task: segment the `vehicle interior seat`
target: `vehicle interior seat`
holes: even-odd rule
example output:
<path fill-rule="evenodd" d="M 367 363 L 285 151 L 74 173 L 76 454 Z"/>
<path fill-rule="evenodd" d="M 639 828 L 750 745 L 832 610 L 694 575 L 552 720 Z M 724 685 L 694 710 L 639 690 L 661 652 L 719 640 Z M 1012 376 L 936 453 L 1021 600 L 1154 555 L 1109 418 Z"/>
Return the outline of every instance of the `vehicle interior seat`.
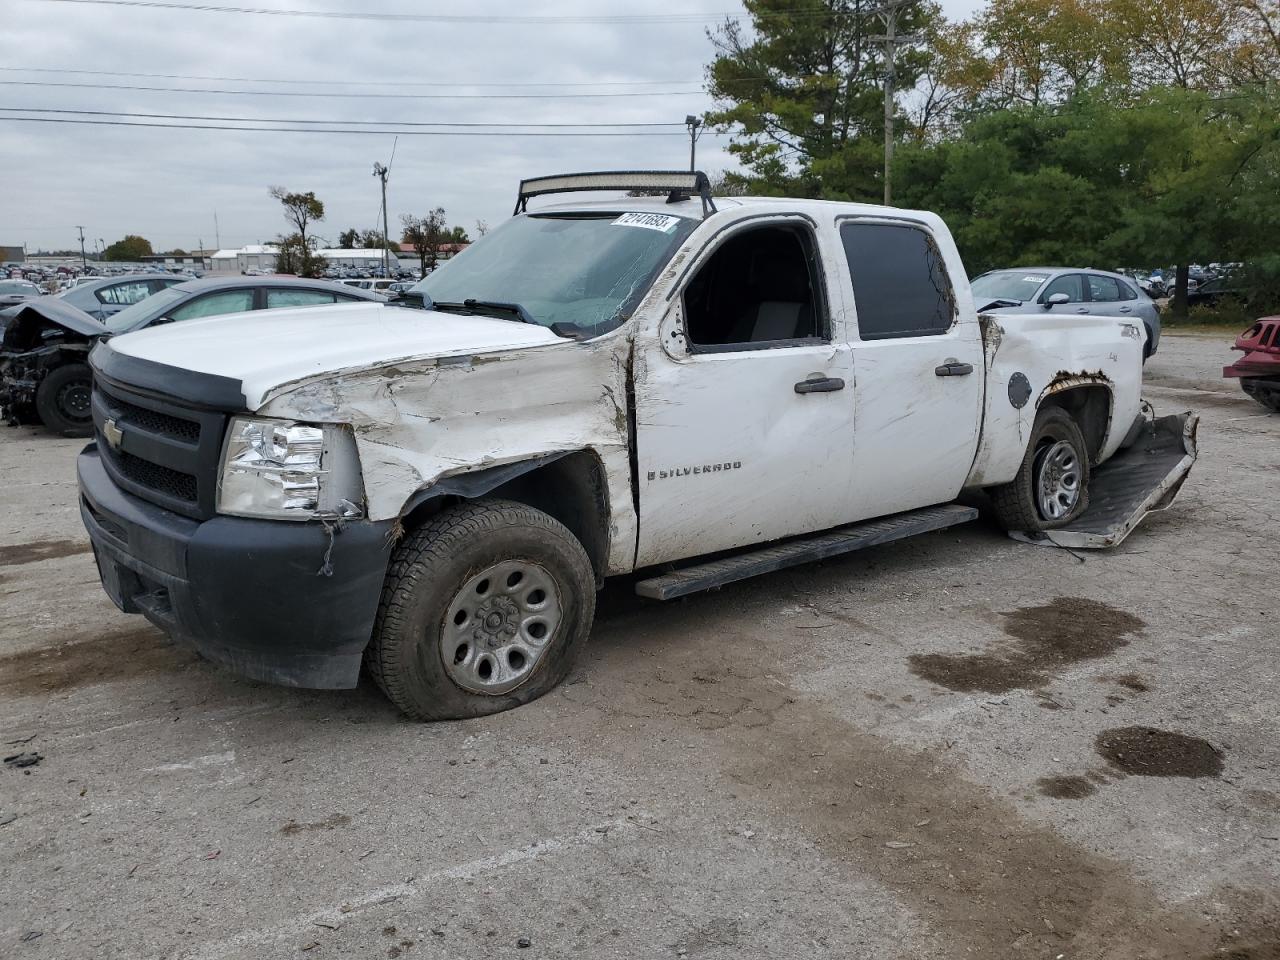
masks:
<path fill-rule="evenodd" d="M 801 245 L 795 236 L 780 231 L 769 242 L 756 246 L 751 253 L 747 282 L 750 293 L 747 309 L 734 324 L 731 342 L 751 343 L 794 339 L 813 335 L 813 311 L 810 294 L 808 273 Z"/>

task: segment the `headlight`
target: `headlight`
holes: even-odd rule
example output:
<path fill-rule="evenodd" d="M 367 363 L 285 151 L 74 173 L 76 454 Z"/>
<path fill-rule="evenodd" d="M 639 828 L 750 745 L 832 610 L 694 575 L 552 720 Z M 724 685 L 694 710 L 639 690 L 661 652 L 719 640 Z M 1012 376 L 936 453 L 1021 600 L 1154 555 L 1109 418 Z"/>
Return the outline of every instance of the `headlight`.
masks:
<path fill-rule="evenodd" d="M 224 446 L 217 496 L 217 512 L 230 515 L 304 520 L 319 517 L 356 517 L 361 515 L 362 492 L 357 451 L 351 432 L 337 425 L 314 426 L 283 420 L 236 416 L 231 422 Z"/>

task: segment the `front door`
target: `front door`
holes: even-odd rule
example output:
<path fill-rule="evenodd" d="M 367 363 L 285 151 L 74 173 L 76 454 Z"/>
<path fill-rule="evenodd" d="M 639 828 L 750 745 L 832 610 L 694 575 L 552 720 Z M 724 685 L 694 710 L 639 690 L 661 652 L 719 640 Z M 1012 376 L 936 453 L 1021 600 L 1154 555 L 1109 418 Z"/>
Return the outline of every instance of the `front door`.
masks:
<path fill-rule="evenodd" d="M 795 217 L 753 221 L 720 236 L 704 250 L 662 322 L 658 337 L 647 337 L 635 364 L 635 403 L 639 506 L 639 567 L 831 527 L 846 519 L 852 465 L 853 372 L 849 348 L 840 331 L 833 332 L 831 301 L 814 230 L 807 220 Z"/>
<path fill-rule="evenodd" d="M 851 519 L 863 519 L 951 501 L 961 490 L 974 461 L 980 430 L 984 389 L 984 354 L 980 330 L 968 293 L 960 304 L 950 278 L 964 276 L 958 259 L 948 264 L 927 225 L 893 220 L 849 219 L 838 224 L 843 249 L 840 294 L 849 299 L 858 324 L 856 335 L 850 331 L 854 369 L 854 485 Z"/>

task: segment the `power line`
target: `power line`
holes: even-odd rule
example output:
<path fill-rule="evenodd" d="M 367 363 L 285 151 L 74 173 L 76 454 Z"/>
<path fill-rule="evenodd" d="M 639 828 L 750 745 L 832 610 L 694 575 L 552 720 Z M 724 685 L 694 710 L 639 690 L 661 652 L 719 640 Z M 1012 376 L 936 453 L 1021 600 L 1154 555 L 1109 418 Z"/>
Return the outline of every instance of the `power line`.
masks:
<path fill-rule="evenodd" d="M 36 0 L 43 2 L 109 6 L 208 13 L 227 13 L 324 19 L 462 24 L 516 24 L 520 25 L 704 23 L 741 17 L 743 11 L 643 14 L 532 15 L 452 14 L 428 13 L 385 13 L 227 6 L 204 3 L 178 2 L 174 0 Z M 816 19 L 860 16 L 857 12 L 836 12 L 793 9 L 762 12 L 751 15 L 756 19 Z"/>
<path fill-rule="evenodd" d="M 531 128 L 535 129 L 560 128 L 674 128 L 685 126 L 672 122 L 638 122 L 528 123 L 512 121 L 478 122 L 431 122 L 388 120 L 329 120 L 227 116 L 184 115 L 102 110 L 86 110 L 55 108 L 30 108 L 0 107 L 1 112 L 113 117 L 221 122 L 338 126 L 397 126 L 427 128 Z"/>
<path fill-rule="evenodd" d="M 0 80 L 0 85 L 31 87 L 77 88 L 196 94 L 213 94 L 247 96 L 303 97 L 419 100 L 430 99 L 453 100 L 492 99 L 579 99 L 661 97 L 703 94 L 703 90 L 681 90 L 626 92 L 515 94 L 385 93 L 248 90 L 209 88 L 167 87 L 144 85 L 106 84 L 57 81 Z"/>
<path fill-rule="evenodd" d="M 391 86 L 402 87 L 461 88 L 544 87 L 646 86 L 701 83 L 698 79 L 547 81 L 529 81 L 525 80 L 472 82 L 460 81 L 421 81 L 389 80 L 385 81 L 281 78 L 259 78 L 126 72 L 61 68 L 45 68 L 0 66 L 0 72 L 60 74 L 194 81 L 260 83 L 313 86 L 326 84 L 331 85 L 371 87 Z"/>
<path fill-rule="evenodd" d="M 462 136 L 483 137 L 684 137 L 684 131 L 663 132 L 599 131 L 554 131 L 450 130 L 340 129 L 328 129 L 277 127 L 258 127 L 219 125 L 203 125 L 180 123 L 160 123 L 114 120 L 101 120 L 46 117 L 28 117 L 0 116 L 0 121 L 54 124 L 69 124 L 170 129 L 211 130 L 318 134 L 375 135 L 434 137 Z"/>

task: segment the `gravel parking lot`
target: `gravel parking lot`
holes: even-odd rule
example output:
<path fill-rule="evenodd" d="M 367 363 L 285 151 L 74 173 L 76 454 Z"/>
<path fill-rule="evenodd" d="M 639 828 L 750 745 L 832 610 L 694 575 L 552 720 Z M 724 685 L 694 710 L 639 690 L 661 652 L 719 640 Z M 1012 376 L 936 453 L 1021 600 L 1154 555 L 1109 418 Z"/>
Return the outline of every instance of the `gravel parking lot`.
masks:
<path fill-rule="evenodd" d="M 80 444 L 25 428 L 0 430 L 0 734 L 6 755 L 38 751 L 38 766 L 0 769 L 0 956 L 20 958 L 504 957 L 1113 958 L 1272 960 L 1280 956 L 1280 703 L 1277 663 L 1280 421 L 1219 377 L 1230 339 L 1167 335 L 1147 371 L 1147 395 L 1159 412 L 1199 410 L 1202 457 L 1178 502 L 1112 552 L 1080 554 L 1013 543 L 986 521 L 663 605 L 636 599 L 625 582 L 610 586 L 585 660 L 563 688 L 531 706 L 484 720 L 426 725 L 404 722 L 370 685 L 339 694 L 284 690 L 237 679 L 170 644 L 140 618 L 119 614 L 101 591 L 77 510 L 72 460 Z"/>

